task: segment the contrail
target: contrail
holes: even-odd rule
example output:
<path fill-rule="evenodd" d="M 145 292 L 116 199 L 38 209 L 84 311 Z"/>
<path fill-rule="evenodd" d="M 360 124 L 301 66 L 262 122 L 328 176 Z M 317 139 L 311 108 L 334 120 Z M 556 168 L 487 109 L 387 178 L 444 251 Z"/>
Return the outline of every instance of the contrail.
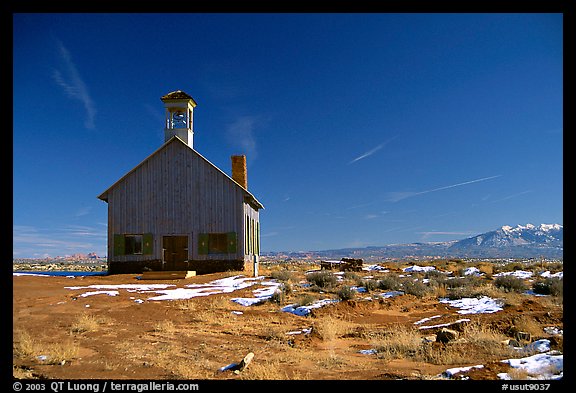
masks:
<path fill-rule="evenodd" d="M 503 176 L 501 175 L 496 175 L 494 176 L 486 177 L 459 183 L 451 185 L 423 191 L 419 192 L 392 192 L 388 193 L 388 200 L 394 202 L 395 202 L 415 196 L 452 188 L 458 187 L 474 183 L 485 181 Z"/>
<path fill-rule="evenodd" d="M 349 164 L 351 164 L 358 161 L 368 157 L 372 155 L 384 147 L 384 146 L 397 137 L 398 136 L 395 136 L 377 146 L 371 150 L 359 156 L 348 163 Z"/>
<path fill-rule="evenodd" d="M 452 185 L 442 187 L 425 191 L 419 192 L 418 192 L 414 195 L 422 194 L 448 189 L 465 185 L 474 183 L 488 180 L 502 176 L 503 175 L 494 175 L 496 176 L 487 177 L 473 180 Z"/>

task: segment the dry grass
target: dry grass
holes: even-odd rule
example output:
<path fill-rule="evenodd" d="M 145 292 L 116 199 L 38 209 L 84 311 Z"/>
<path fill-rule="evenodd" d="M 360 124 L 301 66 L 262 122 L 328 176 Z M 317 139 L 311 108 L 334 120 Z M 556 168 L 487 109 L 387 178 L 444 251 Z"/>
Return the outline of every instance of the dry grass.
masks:
<path fill-rule="evenodd" d="M 24 331 L 20 331 L 13 345 L 13 351 L 18 357 L 38 360 L 46 363 L 47 364 L 62 364 L 72 359 L 77 356 L 79 349 L 78 345 L 71 340 L 67 340 L 55 343 L 44 342 L 30 336 L 30 334 Z"/>
<path fill-rule="evenodd" d="M 347 321 L 340 319 L 327 315 L 319 318 L 315 322 L 313 326 L 313 330 L 325 341 L 331 341 L 336 339 L 346 334 L 352 333 L 355 329 L 355 325 Z"/>
<path fill-rule="evenodd" d="M 177 344 L 165 343 L 158 346 L 155 351 L 148 356 L 150 366 L 161 368 L 174 379 L 204 379 L 213 378 L 219 365 L 213 361 L 210 361 L 207 357 L 203 346 L 198 347 L 193 351 L 189 351 Z"/>
<path fill-rule="evenodd" d="M 337 355 L 333 349 L 329 349 L 327 354 L 322 354 L 316 361 L 316 365 L 321 368 L 327 369 L 342 368 L 346 366 L 347 364 L 346 360 L 342 357 Z"/>
<path fill-rule="evenodd" d="M 34 376 L 31 370 L 20 367 L 13 366 L 13 378 L 20 379 L 34 379 Z"/>
<path fill-rule="evenodd" d="M 398 325 L 376 334 L 376 336 L 372 341 L 372 345 L 376 350 L 379 358 L 386 360 L 389 360 L 403 358 L 414 358 L 422 346 L 422 339 L 419 332 L 416 328 L 408 327 L 402 325 Z"/>
<path fill-rule="evenodd" d="M 162 333 L 167 334 L 171 334 L 176 333 L 177 329 L 172 320 L 168 319 L 166 319 L 156 323 L 154 326 L 154 332 Z"/>
<path fill-rule="evenodd" d="M 98 316 L 91 314 L 83 313 L 77 317 L 76 321 L 71 325 L 70 332 L 73 333 L 79 333 L 94 332 L 99 330 L 101 325 L 110 323 L 109 318 L 102 316 Z"/>
<path fill-rule="evenodd" d="M 458 340 L 446 344 L 428 343 L 424 342 L 420 332 L 415 328 L 400 326 L 390 328 L 372 335 L 372 345 L 376 349 L 378 357 L 385 360 L 402 359 L 411 359 L 415 361 L 422 361 L 439 365 L 445 365 L 464 364 L 484 359 L 505 358 L 513 355 L 513 351 L 509 346 L 501 344 L 507 337 L 503 334 L 492 329 L 478 322 L 473 322 L 466 325 Z"/>
<path fill-rule="evenodd" d="M 532 318 L 522 315 L 515 318 L 514 323 L 513 329 L 516 331 L 529 333 L 533 336 L 537 336 L 542 334 L 542 329 L 539 323 Z"/>
<path fill-rule="evenodd" d="M 188 311 L 196 311 L 198 307 L 198 303 L 196 299 L 183 299 L 179 300 L 176 300 L 170 303 L 173 307 L 179 310 Z"/>
<path fill-rule="evenodd" d="M 114 344 L 115 358 L 111 360 L 102 357 L 92 362 L 102 369 L 122 373 L 127 364 L 132 370 L 143 367 L 153 367 L 155 373 L 174 379 L 228 379 L 267 380 L 310 379 L 310 374 L 328 378 L 341 372 L 380 369 L 383 363 L 396 359 L 440 365 L 462 365 L 515 357 L 517 353 L 502 342 L 511 337 L 509 333 L 497 330 L 509 327 L 512 321 L 515 329 L 537 336 L 542 334 L 541 326 L 532 318 L 518 313 L 504 323 L 490 325 L 481 323 L 482 318 L 461 326 L 460 339 L 445 344 L 425 342 L 422 337 L 429 334 L 404 321 L 403 314 L 411 309 L 429 312 L 434 297 L 484 295 L 505 300 L 505 306 L 521 306 L 526 295 L 497 288 L 491 279 L 462 277 L 450 282 L 441 275 L 431 275 L 429 284 L 423 284 L 431 295 L 422 301 L 422 306 L 399 297 L 376 304 L 365 305 L 362 299 L 334 308 L 335 312 L 318 312 L 307 318 L 296 317 L 288 313 L 278 312 L 278 305 L 270 302 L 245 309 L 230 301 L 232 294 L 223 294 L 166 302 L 166 314 L 152 314 L 146 331 Z M 45 343 L 24 331 L 15 333 L 14 354 L 22 358 L 28 358 L 38 362 L 38 355 L 47 355 L 44 364 L 55 364 L 78 355 L 78 346 L 71 340 L 75 339 L 82 344 L 98 336 L 81 334 L 102 331 L 111 321 L 86 312 L 75 316 L 69 327 L 68 341 L 63 343 Z M 294 293 L 286 294 L 287 302 L 308 303 L 328 294 L 298 284 L 307 281 L 306 270 L 317 269 L 317 265 L 300 265 L 260 267 L 260 273 L 294 285 Z M 396 273 L 349 272 L 343 275 L 345 279 L 324 290 L 333 297 L 343 285 L 363 285 L 376 292 L 403 283 Z M 238 360 L 248 352 L 255 352 L 255 358 L 248 368 L 238 375 L 218 371 L 222 367 Z M 378 352 L 376 357 L 367 357 L 358 362 L 358 354 L 351 356 L 359 341 L 363 347 L 368 344 Z M 293 336 L 285 333 L 311 326 L 313 334 Z M 511 369 L 512 379 L 527 379 L 527 373 L 520 369 Z M 461 270 L 465 263 L 445 261 L 446 268 Z M 558 297 L 544 297 L 537 300 L 557 307 Z M 13 369 L 14 375 L 28 375 L 26 368 Z M 240 309 L 245 312 L 241 316 L 231 312 Z M 247 272 L 228 272 L 229 277 Z M 424 278 L 425 274 L 414 274 L 412 278 Z M 377 322 L 353 323 L 351 320 Z M 425 379 L 426 375 L 418 374 L 419 379 Z M 372 320 L 372 312 L 379 318 Z M 392 264 L 397 271 L 400 265 Z"/>
<path fill-rule="evenodd" d="M 516 355 L 513 349 L 507 345 L 503 344 L 507 336 L 485 325 L 478 321 L 474 321 L 464 325 L 464 331 L 460 334 L 459 339 L 441 346 L 435 345 L 423 345 L 417 355 L 422 360 L 433 364 L 444 365 L 453 365 L 470 363 L 487 360 L 507 358 Z"/>
<path fill-rule="evenodd" d="M 254 359 L 249 365 L 240 375 L 239 379 L 248 380 L 286 380 L 291 379 L 284 367 L 279 360 L 262 361 L 258 359 Z"/>
<path fill-rule="evenodd" d="M 35 354 L 37 347 L 37 342 L 32 338 L 28 332 L 24 331 L 20 331 L 14 341 L 14 353 L 21 357 L 31 357 Z"/>
<path fill-rule="evenodd" d="M 511 368 L 507 373 L 513 381 L 514 380 L 526 380 L 530 379 L 529 373 L 524 369 L 516 368 Z"/>

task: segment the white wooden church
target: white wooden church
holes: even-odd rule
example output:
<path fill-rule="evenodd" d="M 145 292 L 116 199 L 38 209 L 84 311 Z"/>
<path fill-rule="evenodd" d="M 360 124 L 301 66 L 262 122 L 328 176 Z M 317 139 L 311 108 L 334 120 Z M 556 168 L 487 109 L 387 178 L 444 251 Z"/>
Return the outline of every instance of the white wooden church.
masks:
<path fill-rule="evenodd" d="M 260 250 L 260 234 L 259 211 L 264 207 L 247 189 L 246 157 L 242 155 L 231 156 L 231 177 L 193 149 L 193 115 L 196 102 L 190 95 L 178 90 L 161 97 L 166 112 L 165 141 L 160 147 L 97 197 L 108 204 L 108 273 L 140 273 L 146 270 L 161 271 L 194 271 L 198 274 L 230 270 L 244 270 L 245 265 L 257 260 Z"/>

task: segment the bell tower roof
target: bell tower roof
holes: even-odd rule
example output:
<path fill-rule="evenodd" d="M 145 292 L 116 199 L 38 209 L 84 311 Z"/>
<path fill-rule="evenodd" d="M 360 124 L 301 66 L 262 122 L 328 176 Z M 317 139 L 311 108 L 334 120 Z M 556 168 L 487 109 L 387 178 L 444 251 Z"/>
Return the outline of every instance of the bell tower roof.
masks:
<path fill-rule="evenodd" d="M 180 90 L 176 90 L 176 91 L 171 92 L 161 97 L 162 102 L 174 100 L 190 100 L 193 102 L 193 106 L 197 105 L 195 101 L 191 96 L 184 92 Z"/>

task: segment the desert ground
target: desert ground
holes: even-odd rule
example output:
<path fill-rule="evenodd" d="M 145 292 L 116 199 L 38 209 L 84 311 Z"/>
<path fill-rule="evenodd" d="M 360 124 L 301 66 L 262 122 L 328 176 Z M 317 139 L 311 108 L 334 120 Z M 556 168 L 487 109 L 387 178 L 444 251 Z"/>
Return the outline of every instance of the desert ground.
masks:
<path fill-rule="evenodd" d="M 543 369 L 527 369 L 507 360 L 547 354 L 549 359 L 561 360 L 563 351 L 562 262 L 487 263 L 439 260 L 415 263 L 391 262 L 363 266 L 363 271 L 347 272 L 320 270 L 319 264 L 303 262 L 262 264 L 256 279 L 243 270 L 194 276 L 186 279 L 144 280 L 137 274 L 68 277 L 23 275 L 13 275 L 13 377 L 26 379 L 254 380 L 497 380 L 562 379 L 562 362 L 551 363 Z M 467 313 L 446 300 L 492 299 L 501 307 L 496 310 Z M 209 289 L 218 280 L 237 283 L 230 290 L 218 291 Z M 240 373 L 230 366 L 238 363 L 251 352 L 253 359 Z M 323 307 L 307 307 L 323 300 Z M 274 295 L 257 298 L 258 293 L 270 293 Z M 240 299 L 255 299 L 250 305 Z M 548 345 L 544 350 L 534 343 Z"/>

